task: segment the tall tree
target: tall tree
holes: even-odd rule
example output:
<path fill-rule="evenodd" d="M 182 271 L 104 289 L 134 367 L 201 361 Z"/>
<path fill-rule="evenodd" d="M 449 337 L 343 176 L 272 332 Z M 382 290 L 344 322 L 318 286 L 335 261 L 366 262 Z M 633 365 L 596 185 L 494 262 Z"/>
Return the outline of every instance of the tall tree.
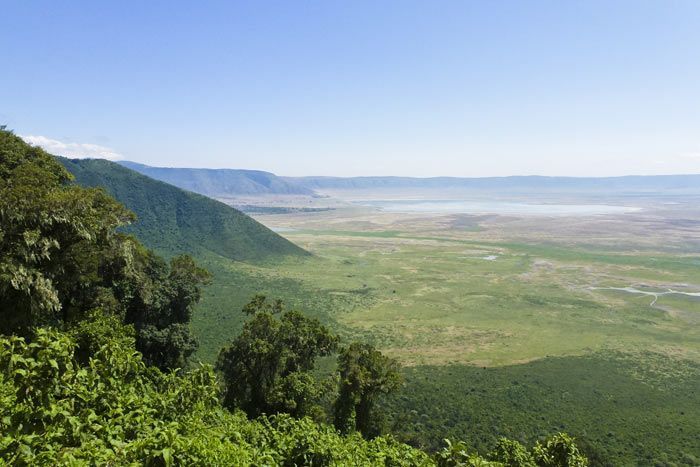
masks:
<path fill-rule="evenodd" d="M 133 215 L 101 190 L 87 190 L 67 184 L 72 177 L 52 157 L 39 148 L 29 146 L 18 137 L 3 129 L 0 136 L 0 332 L 26 334 L 35 326 L 71 320 L 92 301 L 97 300 L 98 290 L 90 285 L 98 281 L 98 270 L 103 250 L 114 248 L 119 239 L 115 229 L 133 219 Z"/>
<path fill-rule="evenodd" d="M 344 433 L 356 430 L 368 438 L 380 435 L 381 427 L 379 422 L 380 417 L 376 410 L 376 404 L 381 394 L 386 394 L 399 388 L 402 380 L 399 370 L 399 366 L 396 361 L 383 355 L 370 344 L 360 343 L 353 343 L 342 351 L 338 358 L 338 369 L 340 376 L 339 394 L 334 407 L 334 423 L 337 429 Z"/>
<path fill-rule="evenodd" d="M 309 318 L 297 311 L 283 311 L 281 301 L 268 302 L 264 296 L 258 295 L 242 310 L 253 317 L 244 325 L 242 333 L 220 352 L 216 369 L 222 374 L 225 385 L 224 404 L 230 408 L 241 407 L 251 418 L 261 414 L 288 413 L 296 417 L 316 414 L 319 409 L 316 402 L 322 395 L 323 385 L 316 381 L 311 372 L 318 357 L 330 354 L 336 348 L 337 338 L 317 320 Z"/>
<path fill-rule="evenodd" d="M 192 258 L 186 255 L 177 256 L 171 260 L 169 265 L 159 257 L 140 247 L 136 254 L 138 266 L 133 275 L 123 276 L 111 284 L 117 292 L 117 299 L 124 304 L 124 321 L 128 324 L 133 324 L 137 332 L 136 347 L 143 354 L 145 363 L 164 369 L 182 368 L 186 366 L 188 358 L 195 352 L 198 346 L 197 342 L 190 332 L 189 324 L 194 306 L 201 297 L 201 285 L 209 282 L 210 274 L 205 270 L 197 266 Z"/>
<path fill-rule="evenodd" d="M 207 281 L 209 275 L 186 256 L 176 257 L 168 264 L 146 249 L 132 237 L 119 233 L 118 229 L 135 219 L 134 215 L 100 189 L 85 189 L 71 183 L 72 177 L 55 158 L 39 148 L 30 146 L 9 131 L 0 127 L 0 333 L 28 336 L 39 326 L 73 326 L 95 309 L 117 316 L 125 323 L 135 325 L 137 349 L 142 351 L 147 362 L 163 368 L 181 367 L 197 347 L 188 327 L 193 305 L 200 299 L 200 286 Z"/>

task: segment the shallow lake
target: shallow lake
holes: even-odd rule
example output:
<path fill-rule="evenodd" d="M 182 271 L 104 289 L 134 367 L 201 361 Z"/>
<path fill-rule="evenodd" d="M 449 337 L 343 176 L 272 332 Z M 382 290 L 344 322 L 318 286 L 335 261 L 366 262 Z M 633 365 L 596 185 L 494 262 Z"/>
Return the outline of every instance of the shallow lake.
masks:
<path fill-rule="evenodd" d="M 374 207 L 387 212 L 394 212 L 453 213 L 476 214 L 494 213 L 499 214 L 559 215 L 590 215 L 623 213 L 639 211 L 637 207 L 596 204 L 538 204 L 511 202 L 465 200 L 361 200 L 353 203 L 364 206 Z"/>

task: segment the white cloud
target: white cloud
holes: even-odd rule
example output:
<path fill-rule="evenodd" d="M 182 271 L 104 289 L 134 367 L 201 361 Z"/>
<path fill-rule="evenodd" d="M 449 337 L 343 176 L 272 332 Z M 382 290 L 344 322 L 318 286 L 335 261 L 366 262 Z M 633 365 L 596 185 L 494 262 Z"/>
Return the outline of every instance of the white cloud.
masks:
<path fill-rule="evenodd" d="M 52 154 L 72 158 L 97 158 L 111 160 L 116 160 L 123 159 L 123 156 L 110 148 L 90 143 L 68 143 L 45 137 L 46 136 L 24 135 L 19 136 L 31 145 L 38 146 Z"/>

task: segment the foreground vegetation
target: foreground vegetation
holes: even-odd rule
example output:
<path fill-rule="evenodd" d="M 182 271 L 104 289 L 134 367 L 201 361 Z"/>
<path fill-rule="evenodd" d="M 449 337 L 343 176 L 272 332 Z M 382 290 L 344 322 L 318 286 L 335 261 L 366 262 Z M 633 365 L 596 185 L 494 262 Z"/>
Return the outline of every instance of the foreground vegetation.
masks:
<path fill-rule="evenodd" d="M 174 373 L 165 374 L 146 366 L 127 337 L 104 340 L 86 364 L 82 365 L 74 358 L 79 348 L 69 335 L 40 329 L 30 344 L 19 338 L 0 338 L 0 412 L 0 458 L 12 465 L 125 465 L 129 464 L 162 465 L 431 465 L 430 458 L 422 452 L 387 438 L 366 441 L 359 435 L 341 437 L 330 427 L 319 425 L 309 419 L 297 420 L 285 415 L 248 420 L 243 412 L 229 413 L 219 405 L 217 381 L 211 367 L 200 367 L 181 375 Z"/>
<path fill-rule="evenodd" d="M 127 332 L 114 335 L 115 322 L 97 320 L 83 325 L 94 331 L 101 328 L 112 337 L 92 342 L 99 346 L 86 364 L 81 364 L 76 357 L 81 348 L 70 334 L 39 329 L 30 344 L 18 337 L 0 337 L 0 461 L 13 465 L 221 465 L 250 466 L 270 465 L 407 466 L 585 466 L 585 462 L 567 436 L 559 435 L 536 445 L 530 452 L 518 443 L 502 439 L 489 455 L 490 462 L 469 451 L 463 443 L 451 444 L 434 457 L 387 437 L 378 437 L 368 442 L 358 434 L 341 436 L 334 429 L 309 420 L 280 415 L 249 420 L 242 412 L 229 413 L 219 405 L 217 380 L 211 368 L 202 366 L 183 374 L 161 372 L 144 364 Z"/>

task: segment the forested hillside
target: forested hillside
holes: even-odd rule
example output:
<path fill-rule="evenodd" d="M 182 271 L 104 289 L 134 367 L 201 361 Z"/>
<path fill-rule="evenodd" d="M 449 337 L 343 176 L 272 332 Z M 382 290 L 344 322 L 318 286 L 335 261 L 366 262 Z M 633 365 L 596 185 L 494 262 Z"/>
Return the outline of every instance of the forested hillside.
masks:
<path fill-rule="evenodd" d="M 243 213 L 222 203 L 153 179 L 115 163 L 97 159 L 72 160 L 59 157 L 60 162 L 72 173 L 77 183 L 87 187 L 101 187 L 136 214 L 137 221 L 124 228 L 125 232 L 134 234 L 147 246 L 169 254 L 181 252 L 197 253 L 202 250 L 207 250 L 230 259 L 252 261 L 288 255 L 307 255 L 305 251 L 275 233 Z"/>

